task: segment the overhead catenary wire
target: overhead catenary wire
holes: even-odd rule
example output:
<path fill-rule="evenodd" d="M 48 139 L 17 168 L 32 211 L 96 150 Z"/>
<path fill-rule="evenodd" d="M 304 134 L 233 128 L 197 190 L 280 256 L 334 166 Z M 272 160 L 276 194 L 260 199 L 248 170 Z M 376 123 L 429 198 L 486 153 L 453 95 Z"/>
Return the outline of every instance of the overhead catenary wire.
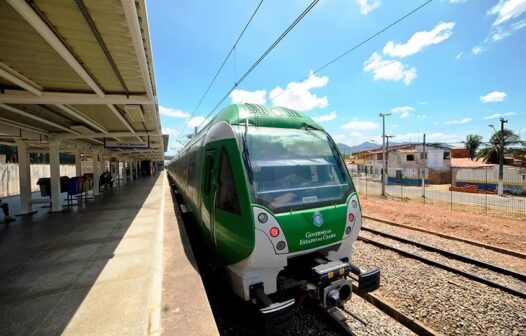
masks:
<path fill-rule="evenodd" d="M 283 39 L 310 11 L 320 0 L 313 0 L 309 5 L 289 26 L 259 58 L 244 74 L 232 87 L 214 107 L 207 115 L 201 123 L 196 127 L 200 128 L 216 110 L 232 92 L 236 89 L 238 85 L 242 83 L 250 74 L 268 55 Z"/>
<path fill-rule="evenodd" d="M 195 114 L 201 105 L 204 99 L 207 95 L 218 76 L 224 67 L 226 63 L 233 53 L 235 53 L 237 44 L 238 44 L 248 27 L 259 10 L 264 0 L 260 0 L 260 1 L 256 8 L 253 12 L 250 18 L 239 35 L 232 47 L 219 68 L 216 72 L 197 104 L 189 118 L 190 121 L 195 115 Z M 187 126 L 186 122 L 183 128 L 178 139 L 182 137 Z"/>
<path fill-rule="evenodd" d="M 391 28 L 404 20 L 424 7 L 434 0 L 429 0 L 414 9 L 390 24 L 386 26 L 372 35 L 371 35 L 365 39 L 331 60 L 315 70 L 311 72 L 306 76 L 302 78 L 299 82 L 303 82 L 312 76 L 318 73 L 349 54 L 363 45 L 367 43 Z M 287 87 L 278 94 L 272 97 L 269 97 L 270 102 L 271 101 L 282 95 L 284 93 L 290 89 Z"/>

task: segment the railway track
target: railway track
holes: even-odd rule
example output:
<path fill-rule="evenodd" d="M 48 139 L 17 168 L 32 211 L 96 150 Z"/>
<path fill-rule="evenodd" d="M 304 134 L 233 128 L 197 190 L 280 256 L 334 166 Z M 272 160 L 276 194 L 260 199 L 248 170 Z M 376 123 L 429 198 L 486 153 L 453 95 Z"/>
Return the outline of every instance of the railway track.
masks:
<path fill-rule="evenodd" d="M 411 230 L 425 233 L 433 235 L 450 240 L 457 241 L 480 247 L 497 252 L 522 259 L 526 259 L 526 254 L 519 251 L 512 250 L 496 246 L 487 244 L 481 242 L 468 239 L 445 234 L 440 232 L 424 229 L 410 225 L 404 224 L 399 223 L 371 216 L 363 215 L 361 217 L 368 219 L 379 222 L 389 225 L 403 228 Z"/>
<path fill-rule="evenodd" d="M 356 282 L 353 286 L 353 293 L 359 296 L 369 304 L 393 319 L 401 325 L 418 335 L 427 336 L 442 336 L 443 334 L 427 326 L 421 322 L 405 314 L 399 310 L 391 303 L 380 295 L 375 293 L 363 293 L 359 291 Z M 369 324 L 343 307 L 328 309 L 324 311 L 328 318 L 332 320 L 344 335 L 356 335 L 350 327 L 348 322 L 349 320 L 348 316 L 357 320 L 365 325 Z"/>
<path fill-rule="evenodd" d="M 395 252 L 405 257 L 411 258 L 432 266 L 443 269 L 452 273 L 463 276 L 471 280 L 493 287 L 522 298 L 526 298 L 526 292 L 518 289 L 507 286 L 501 283 L 478 275 L 472 272 L 466 271 L 429 258 L 420 254 L 416 254 L 400 248 L 395 247 L 361 235 L 357 239 L 363 242 L 377 247 Z M 364 231 L 369 231 L 376 235 L 383 236 L 384 238 L 397 241 L 407 245 L 412 245 L 420 248 L 425 251 L 434 252 L 459 261 L 472 264 L 484 268 L 489 269 L 499 274 L 512 276 L 517 279 L 524 281 L 525 275 L 517 272 L 471 258 L 447 251 L 425 244 L 413 241 L 375 230 L 365 228 Z"/>

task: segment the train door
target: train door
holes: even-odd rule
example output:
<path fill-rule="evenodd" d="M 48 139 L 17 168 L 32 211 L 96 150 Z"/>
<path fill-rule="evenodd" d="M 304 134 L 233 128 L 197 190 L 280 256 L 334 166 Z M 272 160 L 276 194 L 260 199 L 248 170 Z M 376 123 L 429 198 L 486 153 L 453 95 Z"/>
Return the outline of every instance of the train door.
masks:
<path fill-rule="evenodd" d="M 216 148 L 205 150 L 205 155 L 203 169 L 203 176 L 202 193 L 203 197 L 201 209 L 201 220 L 208 239 L 212 242 L 214 241 L 213 229 L 214 215 L 214 206 L 217 187 L 217 169 L 218 161 Z"/>

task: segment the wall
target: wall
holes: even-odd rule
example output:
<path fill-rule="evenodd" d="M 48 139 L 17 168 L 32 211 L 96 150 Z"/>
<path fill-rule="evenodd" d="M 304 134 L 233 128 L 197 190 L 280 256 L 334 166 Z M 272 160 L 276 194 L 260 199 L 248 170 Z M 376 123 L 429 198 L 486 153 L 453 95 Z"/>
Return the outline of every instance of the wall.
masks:
<path fill-rule="evenodd" d="M 19 173 L 18 164 L 7 163 L 9 164 L 0 164 L 0 197 L 10 196 L 19 194 Z M 38 191 L 39 189 L 38 185 L 36 184 L 39 178 L 44 177 L 50 177 L 50 168 L 49 164 L 30 164 L 31 178 L 31 185 L 32 191 Z M 71 177 L 76 175 L 75 165 L 69 164 L 60 165 L 60 176 L 67 176 Z M 83 173 L 87 173 L 91 172 L 91 162 L 86 162 L 82 161 L 82 169 Z"/>
<path fill-rule="evenodd" d="M 467 184 L 473 185 L 477 185 L 479 189 L 495 190 L 498 183 L 498 165 L 487 168 L 453 168 L 453 185 L 458 186 L 463 186 Z M 522 194 L 526 193 L 526 169 L 523 168 L 504 166 L 504 190 L 514 194 Z"/>

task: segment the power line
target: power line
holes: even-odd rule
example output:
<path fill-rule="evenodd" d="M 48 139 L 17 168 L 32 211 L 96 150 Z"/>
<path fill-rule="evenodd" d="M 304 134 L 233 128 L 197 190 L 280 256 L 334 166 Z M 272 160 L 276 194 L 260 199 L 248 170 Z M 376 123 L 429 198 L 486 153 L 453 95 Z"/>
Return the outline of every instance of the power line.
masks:
<path fill-rule="evenodd" d="M 283 39 L 310 11 L 320 0 L 313 0 L 310 4 L 294 21 L 274 42 L 260 57 L 244 74 L 233 86 L 225 95 L 215 106 L 204 119 L 199 125 L 198 128 L 207 120 L 224 101 L 237 86 L 243 82 L 249 75 L 266 57 Z"/>
<path fill-rule="evenodd" d="M 422 4 L 400 18 L 385 27 L 354 46 L 338 56 L 334 58 L 305 77 L 300 80 L 300 82 L 303 82 L 310 77 L 328 67 L 334 63 L 338 61 L 347 55 L 360 47 L 383 33 L 407 18 L 427 5 L 434 0 L 429 0 Z M 278 94 L 272 97 L 268 97 L 270 101 L 278 97 L 288 90 L 288 88 L 286 88 Z"/>
<path fill-rule="evenodd" d="M 220 73 L 224 67 L 226 63 L 234 51 L 237 45 L 242 37 L 255 16 L 262 4 L 264 0 L 261 0 L 252 14 L 250 18 L 239 35 L 232 47 L 219 68 L 212 79 L 207 88 L 201 97 L 198 103 L 191 114 L 190 119 L 194 117 L 197 111 Z M 178 139 L 182 137 L 187 125 L 185 124 Z"/>

